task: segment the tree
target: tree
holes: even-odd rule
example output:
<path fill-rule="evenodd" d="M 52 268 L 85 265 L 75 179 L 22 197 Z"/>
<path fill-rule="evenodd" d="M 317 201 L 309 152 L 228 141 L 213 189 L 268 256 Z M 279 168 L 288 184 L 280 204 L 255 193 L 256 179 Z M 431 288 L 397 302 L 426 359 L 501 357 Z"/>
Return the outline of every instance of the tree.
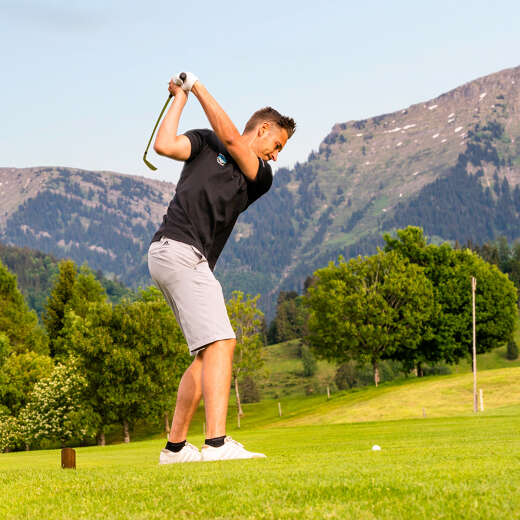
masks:
<path fill-rule="evenodd" d="M 281 291 L 278 296 L 276 314 L 274 319 L 271 323 L 269 331 L 269 340 L 270 344 L 286 341 L 303 337 L 305 333 L 305 327 L 307 319 L 307 312 L 303 304 L 303 297 L 298 295 L 294 290 L 289 292 Z"/>
<path fill-rule="evenodd" d="M 307 292 L 306 301 L 310 311 L 308 342 L 319 357 L 341 362 L 354 359 L 360 362 L 370 362 L 373 368 L 374 383 L 379 384 L 379 363 L 382 358 L 389 358 L 399 349 L 413 351 L 424 335 L 428 333 L 427 324 L 433 312 L 432 289 L 421 268 L 410 263 L 396 253 L 386 253 L 379 251 L 376 255 L 363 258 L 359 257 L 346 262 L 340 257 L 338 266 L 332 264 L 315 272 L 316 282 Z"/>
<path fill-rule="evenodd" d="M 422 267 L 426 276 L 434 287 L 434 299 L 438 309 L 431 322 L 433 335 L 423 338 L 418 348 L 423 360 L 432 362 L 445 361 L 452 364 L 462 358 L 471 356 L 472 341 L 471 276 L 477 279 L 476 307 L 477 321 L 477 353 L 486 352 L 507 341 L 511 337 L 517 312 L 516 306 L 517 292 L 512 282 L 497 267 L 486 262 L 478 255 L 467 249 L 455 250 L 448 244 L 437 245 L 428 244 L 421 228 L 411 226 L 396 232 L 397 238 L 385 235 L 385 251 L 394 251 L 411 262 Z"/>
<path fill-rule="evenodd" d="M 19 354 L 12 353 L 0 368 L 0 403 L 8 410 L 10 415 L 16 416 L 22 408 L 26 405 L 28 397 L 36 383 L 43 378 L 47 377 L 51 374 L 54 367 L 52 359 L 48 356 L 32 352 L 27 352 Z"/>
<path fill-rule="evenodd" d="M 5 413 L 0 413 L 0 452 L 4 452 L 19 448 L 23 445 L 23 437 L 20 428 L 19 422 L 16 418 Z"/>
<path fill-rule="evenodd" d="M 301 347 L 301 356 L 303 367 L 303 373 L 304 377 L 311 377 L 316 373 L 317 369 L 317 363 L 315 358 L 313 354 L 308 345 L 302 342 Z"/>
<path fill-rule="evenodd" d="M 158 412 L 164 414 L 166 431 L 169 431 L 169 412 L 174 406 L 181 377 L 192 361 L 181 329 L 163 295 L 156 287 L 151 286 L 147 289 L 139 292 L 138 301 L 147 304 L 148 314 L 142 316 L 149 328 L 143 328 L 144 334 L 143 343 L 147 348 L 144 359 L 145 371 L 153 373 L 152 382 L 154 386 L 153 393 L 155 402 Z M 149 333 L 151 328 L 154 333 Z"/>
<path fill-rule="evenodd" d="M 125 360 L 133 359 L 132 365 L 133 375 L 127 378 L 128 370 L 112 383 L 115 389 L 122 388 L 114 401 L 114 405 L 124 426 L 125 438 L 129 440 L 128 425 L 139 419 L 160 416 L 173 406 L 173 402 L 180 379 L 191 361 L 182 332 L 162 294 L 155 287 L 141 293 L 139 299 L 134 302 L 127 301 L 115 306 L 112 323 L 113 343 L 125 352 Z"/>
<path fill-rule="evenodd" d="M 87 265 L 81 267 L 79 273 L 74 262 L 70 260 L 65 260 L 60 263 L 58 278 L 47 301 L 43 320 L 49 337 L 52 357 L 64 358 L 68 356 L 67 346 L 63 339 L 62 333 L 66 314 L 68 310 L 74 310 L 75 314 L 81 317 L 85 316 L 90 303 L 106 301 L 106 292 Z"/>
<path fill-rule="evenodd" d="M 155 287 L 142 292 L 138 300 L 131 302 L 127 300 L 115 306 L 102 302 L 90 302 L 83 319 L 71 309 L 66 316 L 63 336 L 70 349 L 79 359 L 79 365 L 89 384 L 88 400 L 96 418 L 98 444 L 104 444 L 105 429 L 108 424 L 118 422 L 122 423 L 125 441 L 129 442 L 131 425 L 137 420 L 163 414 L 173 403 L 179 380 L 190 361 L 181 331 L 161 293 Z"/>
<path fill-rule="evenodd" d="M 16 276 L 10 273 L 4 265 L 0 262 L 0 333 L 6 337 L 9 344 L 10 352 L 15 352 L 20 353 L 30 351 L 35 351 L 43 354 L 47 352 L 47 340 L 45 334 L 38 325 L 38 321 L 35 312 L 30 310 L 17 287 L 17 281 Z"/>
<path fill-rule="evenodd" d="M 107 297 L 105 289 L 95 275 L 87 265 L 83 265 L 80 269 L 74 284 L 71 298 L 69 304 L 72 309 L 80 316 L 84 317 L 91 302 L 103 302 L 107 301 Z"/>
<path fill-rule="evenodd" d="M 241 404 L 239 388 L 239 380 L 246 377 L 251 377 L 261 369 L 264 363 L 262 355 L 261 320 L 264 314 L 256 307 L 260 294 L 253 298 L 248 294 L 244 300 L 244 294 L 240 291 L 234 291 L 231 298 L 227 303 L 227 309 L 229 317 L 237 338 L 236 346 L 234 355 L 232 375 L 234 383 L 238 414 L 239 416 L 243 416 L 243 412 Z"/>
<path fill-rule="evenodd" d="M 518 347 L 516 343 L 512 338 L 508 343 L 507 345 L 506 358 L 509 360 L 515 360 L 517 359 L 519 354 Z"/>
<path fill-rule="evenodd" d="M 240 390 L 241 402 L 246 403 L 252 403 L 260 401 L 260 392 L 257 384 L 255 380 L 249 376 L 245 376 L 240 382 L 239 388 Z"/>
<path fill-rule="evenodd" d="M 69 359 L 67 364 L 57 364 L 51 375 L 36 382 L 27 404 L 21 411 L 18 418 L 20 430 L 25 443 L 29 445 L 39 444 L 43 440 L 59 441 L 63 445 L 70 440 L 84 438 L 93 434 L 94 430 L 88 420 L 90 414 L 85 406 L 84 393 L 87 388 L 87 381 L 78 370 L 77 364 L 74 359 Z"/>
<path fill-rule="evenodd" d="M 0 332 L 0 369 L 1 369 L 8 356 L 10 349 L 9 338 L 5 334 Z"/>
<path fill-rule="evenodd" d="M 112 388 L 109 375 L 112 370 L 112 354 L 114 347 L 111 332 L 112 306 L 106 303 L 93 303 L 89 308 L 84 319 L 79 316 L 70 308 L 66 313 L 63 321 L 62 338 L 78 361 L 78 369 L 86 379 L 88 386 L 86 394 L 87 405 L 92 413 L 91 422 L 95 427 L 98 444 L 105 445 L 105 428 L 110 424 L 117 421 L 117 415 L 113 409 L 110 401 L 109 394 Z"/>
<path fill-rule="evenodd" d="M 58 277 L 45 306 L 45 310 L 42 318 L 50 341 L 51 349 L 51 356 L 54 356 L 54 344 L 60 335 L 62 330 L 67 306 L 72 298 L 73 294 L 73 288 L 77 274 L 76 264 L 70 260 L 63 260 L 59 265 L 59 272 Z"/>

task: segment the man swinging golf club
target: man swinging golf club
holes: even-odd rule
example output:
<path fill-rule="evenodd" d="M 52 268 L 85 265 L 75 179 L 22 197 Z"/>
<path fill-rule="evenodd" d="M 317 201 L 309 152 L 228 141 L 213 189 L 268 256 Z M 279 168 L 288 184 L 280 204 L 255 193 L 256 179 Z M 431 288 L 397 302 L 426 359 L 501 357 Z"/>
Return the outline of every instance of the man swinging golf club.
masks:
<path fill-rule="evenodd" d="M 169 93 L 174 99 L 159 129 L 154 148 L 160 155 L 185 162 L 176 191 L 161 225 L 152 240 L 148 254 L 148 264 L 151 276 L 168 301 L 185 336 L 193 361 L 181 379 L 169 440 L 160 455 L 160 464 L 183 462 L 254 458 L 266 456 L 248 451 L 240 444 L 226 435 L 226 422 L 235 338 L 227 313 L 221 285 L 213 275 L 213 269 L 240 213 L 270 189 L 272 174 L 268 161 L 275 160 L 295 130 L 294 120 L 269 107 L 259 110 L 252 115 L 241 134 L 224 111 L 194 74 L 187 72 L 178 75 L 169 82 Z M 213 129 L 191 130 L 182 135 L 177 135 L 179 120 L 190 90 L 198 99 Z M 204 400 L 206 421 L 206 439 L 201 451 L 186 441 L 189 424 L 202 396 Z"/>

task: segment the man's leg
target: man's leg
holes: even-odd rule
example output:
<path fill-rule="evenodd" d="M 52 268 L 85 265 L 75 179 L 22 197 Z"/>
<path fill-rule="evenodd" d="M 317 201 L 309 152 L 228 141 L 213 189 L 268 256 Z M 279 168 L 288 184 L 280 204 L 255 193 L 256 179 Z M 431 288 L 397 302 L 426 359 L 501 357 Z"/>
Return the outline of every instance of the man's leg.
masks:
<path fill-rule="evenodd" d="M 172 425 L 168 440 L 175 443 L 184 441 L 186 439 L 190 423 L 194 413 L 200 401 L 202 394 L 202 381 L 201 376 L 203 363 L 201 353 L 199 353 L 183 375 L 178 390 L 176 404 Z"/>
<path fill-rule="evenodd" d="M 247 451 L 243 445 L 226 436 L 226 421 L 232 373 L 232 366 L 233 354 L 236 343 L 235 339 L 217 341 L 205 349 L 202 355 L 202 390 L 205 404 L 206 422 L 206 438 L 205 443 L 201 450 L 201 461 L 208 461 L 259 458 L 265 458 L 264 454 Z"/>
<path fill-rule="evenodd" d="M 230 388 L 231 384 L 233 355 L 236 343 L 236 339 L 228 339 L 214 342 L 198 355 L 202 357 L 202 392 L 204 399 L 206 422 L 206 438 L 210 439 L 226 435 L 226 422 Z"/>

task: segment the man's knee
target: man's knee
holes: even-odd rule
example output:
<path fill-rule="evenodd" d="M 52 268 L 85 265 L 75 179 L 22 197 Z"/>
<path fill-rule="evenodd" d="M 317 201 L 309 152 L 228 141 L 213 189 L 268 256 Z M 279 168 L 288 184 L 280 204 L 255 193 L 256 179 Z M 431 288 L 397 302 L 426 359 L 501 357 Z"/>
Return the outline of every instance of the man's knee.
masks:
<path fill-rule="evenodd" d="M 228 352 L 233 353 L 236 346 L 236 339 L 231 337 L 230 339 L 220 340 L 214 342 L 208 345 L 205 349 L 200 351 L 197 355 L 202 360 L 207 351 L 216 352 L 218 351 L 223 352 Z"/>

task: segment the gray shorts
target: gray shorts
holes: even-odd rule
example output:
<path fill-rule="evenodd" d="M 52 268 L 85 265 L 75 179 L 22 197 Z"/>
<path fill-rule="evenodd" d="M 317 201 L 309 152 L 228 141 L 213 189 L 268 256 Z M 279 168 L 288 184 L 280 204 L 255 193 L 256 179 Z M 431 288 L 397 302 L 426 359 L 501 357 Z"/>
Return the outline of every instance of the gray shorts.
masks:
<path fill-rule="evenodd" d="M 191 354 L 195 354 L 217 340 L 231 339 L 236 337 L 228 316 L 221 285 L 213 274 L 205 257 L 193 246 L 164 237 L 160 241 L 151 243 L 148 253 L 148 265 L 151 277 L 163 294 L 173 311 L 185 337 Z"/>

